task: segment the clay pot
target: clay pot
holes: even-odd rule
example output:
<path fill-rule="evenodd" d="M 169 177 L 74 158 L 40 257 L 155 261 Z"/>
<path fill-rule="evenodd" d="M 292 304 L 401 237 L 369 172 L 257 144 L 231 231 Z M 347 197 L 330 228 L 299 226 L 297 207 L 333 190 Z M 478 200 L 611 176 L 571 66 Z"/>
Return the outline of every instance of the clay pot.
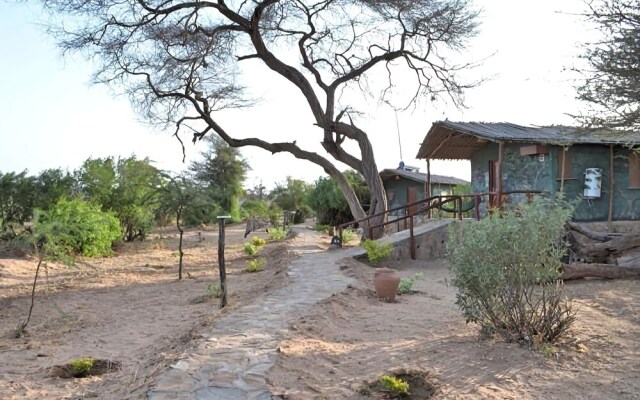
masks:
<path fill-rule="evenodd" d="M 400 280 L 396 270 L 387 268 L 376 268 L 374 276 L 374 285 L 376 293 L 381 300 L 389 302 L 393 302 L 395 299 Z"/>

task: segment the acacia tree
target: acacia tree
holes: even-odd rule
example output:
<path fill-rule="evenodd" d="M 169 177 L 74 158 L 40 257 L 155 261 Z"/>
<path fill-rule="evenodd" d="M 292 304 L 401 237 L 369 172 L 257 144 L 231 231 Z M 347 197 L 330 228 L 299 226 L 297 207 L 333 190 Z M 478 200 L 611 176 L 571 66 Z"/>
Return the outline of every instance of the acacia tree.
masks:
<path fill-rule="evenodd" d="M 590 12 L 586 17 L 597 25 L 603 37 L 599 42 L 589 44 L 583 57 L 587 62 L 589 69 L 585 71 L 586 79 L 578 88 L 578 98 L 591 105 L 589 113 L 581 118 L 587 126 L 636 130 L 640 129 L 640 3 L 636 0 L 600 0 L 589 4 Z"/>
<path fill-rule="evenodd" d="M 346 104 L 342 94 L 349 88 L 366 89 L 368 77 L 381 72 L 387 81 L 377 100 L 396 105 L 392 90 L 399 77 L 414 76 L 414 90 L 409 105 L 423 97 L 430 99 L 445 94 L 456 104 L 460 104 L 462 92 L 468 86 L 459 82 L 455 73 L 468 65 L 454 65 L 447 61 L 446 51 L 461 49 L 466 40 L 475 34 L 477 12 L 470 7 L 470 0 L 184 0 L 43 0 L 46 7 L 59 17 L 60 27 L 51 29 L 65 51 L 81 51 L 101 64 L 94 77 L 97 82 L 116 84 L 130 95 L 136 108 L 153 122 L 176 125 L 175 136 L 179 139 L 182 131 L 192 132 L 194 141 L 213 131 L 232 147 L 257 146 L 273 153 L 287 152 L 298 158 L 317 164 L 339 184 L 355 218 L 362 218 L 366 215 L 348 181 L 330 159 L 300 146 L 295 141 L 275 143 L 260 137 L 237 138 L 233 128 L 221 125 L 219 112 L 226 108 L 250 106 L 253 102 L 239 83 L 242 63 L 252 60 L 262 63 L 285 82 L 296 87 L 312 113 L 314 123 L 319 129 L 322 146 L 330 156 L 362 174 L 372 194 L 373 205 L 369 212 L 378 213 L 387 209 L 387 202 L 370 141 L 366 132 L 355 124 L 353 116 L 357 112 L 352 104 Z M 298 61 L 290 62 L 293 51 Z M 348 145 L 355 144 L 356 154 Z M 283 120 L 289 110 L 283 110 Z"/>

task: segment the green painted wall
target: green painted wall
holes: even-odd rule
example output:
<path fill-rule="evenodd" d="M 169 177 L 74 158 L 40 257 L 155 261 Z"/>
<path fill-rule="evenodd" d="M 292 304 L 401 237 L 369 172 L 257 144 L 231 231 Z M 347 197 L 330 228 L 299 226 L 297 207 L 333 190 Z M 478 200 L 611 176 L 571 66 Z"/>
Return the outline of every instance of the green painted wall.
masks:
<path fill-rule="evenodd" d="M 384 180 L 383 182 L 389 201 L 389 208 L 396 208 L 408 203 L 407 199 L 408 187 L 416 187 L 416 201 L 423 200 L 424 198 L 424 184 L 409 179 L 403 178 L 397 180 L 392 178 Z M 451 194 L 451 187 L 450 185 L 431 183 L 431 195 L 433 196 L 443 194 Z M 393 196 L 388 195 L 390 192 L 394 192 Z"/>
<path fill-rule="evenodd" d="M 603 169 L 602 192 L 600 199 L 586 200 L 578 200 L 574 219 L 578 221 L 606 221 L 608 216 L 609 182 L 608 172 L 609 146 L 587 145 L 575 145 L 570 147 L 571 167 L 571 179 L 565 181 L 564 188 L 566 198 L 570 200 L 582 197 L 584 186 L 584 171 L 588 168 L 599 168 Z M 541 190 L 552 193 L 560 192 L 560 183 L 558 167 L 559 146 L 551 146 L 548 154 L 542 160 L 537 156 L 520 156 L 520 146 L 527 144 L 506 144 L 503 171 L 504 191 L 517 190 Z M 613 220 L 640 220 L 640 189 L 629 189 L 628 150 L 623 148 L 614 150 L 614 197 Z M 472 188 L 474 192 L 488 192 L 489 160 L 498 160 L 498 144 L 489 143 L 471 158 L 472 178 Z M 524 196 L 511 196 L 510 204 L 524 200 Z M 486 214 L 486 199 L 480 206 L 482 215 Z"/>

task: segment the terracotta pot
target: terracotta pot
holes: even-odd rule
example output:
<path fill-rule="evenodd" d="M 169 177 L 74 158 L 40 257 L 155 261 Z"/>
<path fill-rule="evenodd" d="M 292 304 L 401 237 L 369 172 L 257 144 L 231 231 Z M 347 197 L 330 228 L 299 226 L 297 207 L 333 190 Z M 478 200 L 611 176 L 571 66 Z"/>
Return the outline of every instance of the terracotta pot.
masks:
<path fill-rule="evenodd" d="M 374 276 L 374 284 L 375 290 L 379 298 L 384 301 L 391 302 L 395 300 L 397 289 L 399 285 L 400 279 L 396 271 L 397 270 L 386 268 L 376 268 Z"/>

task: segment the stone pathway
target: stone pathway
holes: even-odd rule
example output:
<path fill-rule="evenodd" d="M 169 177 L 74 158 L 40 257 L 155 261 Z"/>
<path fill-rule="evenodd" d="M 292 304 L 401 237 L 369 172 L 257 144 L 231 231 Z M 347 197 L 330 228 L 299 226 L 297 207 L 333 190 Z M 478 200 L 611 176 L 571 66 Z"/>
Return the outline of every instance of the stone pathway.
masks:
<path fill-rule="evenodd" d="M 321 235 L 308 229 L 295 227 L 297 235 L 290 248 L 301 256 L 291 264 L 287 273 L 292 279 L 292 283 L 268 295 L 255 304 L 244 306 L 220 318 L 209 334 L 207 340 L 196 348 L 185 358 L 175 363 L 159 377 L 155 386 L 148 394 L 149 400 L 268 400 L 273 399 L 265 381 L 266 373 L 274 363 L 282 333 L 287 329 L 287 319 L 294 315 L 299 315 L 321 300 L 341 290 L 354 281 L 343 274 L 335 262 L 362 251 L 358 248 L 346 250 L 324 251 L 317 246 Z"/>

